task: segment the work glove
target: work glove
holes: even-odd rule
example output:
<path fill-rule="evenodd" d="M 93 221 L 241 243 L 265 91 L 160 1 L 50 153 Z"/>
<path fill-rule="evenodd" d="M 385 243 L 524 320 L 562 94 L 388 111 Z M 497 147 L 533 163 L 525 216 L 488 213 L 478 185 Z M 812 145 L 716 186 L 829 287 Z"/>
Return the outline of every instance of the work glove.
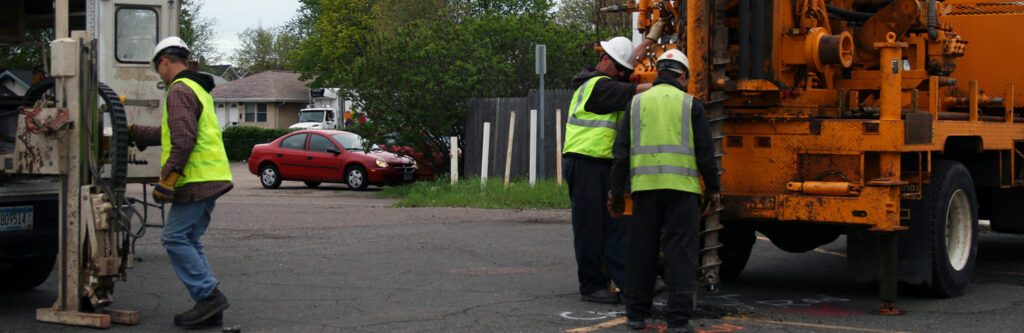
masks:
<path fill-rule="evenodd" d="M 718 210 L 719 207 L 721 207 L 721 192 L 710 192 L 705 195 L 704 200 L 704 204 L 701 210 L 700 217 L 706 217 L 711 215 Z"/>
<path fill-rule="evenodd" d="M 655 41 L 662 35 L 663 29 L 665 25 L 668 21 L 668 18 L 663 18 L 652 24 L 646 37 L 648 39 Z"/>
<path fill-rule="evenodd" d="M 181 174 L 177 172 L 170 172 L 167 177 L 163 178 L 156 184 L 152 195 L 154 200 L 158 203 L 167 203 L 173 201 L 175 193 L 175 186 Z"/>
<path fill-rule="evenodd" d="M 608 211 L 612 218 L 622 218 L 625 208 L 625 202 L 622 193 L 616 194 L 611 191 L 608 192 L 607 207 Z"/>

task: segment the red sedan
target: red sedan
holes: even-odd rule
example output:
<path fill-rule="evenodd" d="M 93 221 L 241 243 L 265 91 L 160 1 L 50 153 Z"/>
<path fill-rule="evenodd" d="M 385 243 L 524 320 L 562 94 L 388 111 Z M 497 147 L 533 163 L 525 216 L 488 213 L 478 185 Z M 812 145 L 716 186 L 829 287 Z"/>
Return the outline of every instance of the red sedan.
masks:
<path fill-rule="evenodd" d="M 324 182 L 348 184 L 351 189 L 363 190 L 369 185 L 381 186 L 406 183 L 414 181 L 418 166 L 412 158 L 404 157 L 379 149 L 364 152 L 363 148 L 365 140 L 353 133 L 343 131 L 325 130 L 303 130 L 287 134 L 269 143 L 254 146 L 248 162 L 250 172 L 258 176 L 262 185 L 269 189 L 277 188 L 283 180 L 304 181 L 307 186 L 315 187 Z"/>

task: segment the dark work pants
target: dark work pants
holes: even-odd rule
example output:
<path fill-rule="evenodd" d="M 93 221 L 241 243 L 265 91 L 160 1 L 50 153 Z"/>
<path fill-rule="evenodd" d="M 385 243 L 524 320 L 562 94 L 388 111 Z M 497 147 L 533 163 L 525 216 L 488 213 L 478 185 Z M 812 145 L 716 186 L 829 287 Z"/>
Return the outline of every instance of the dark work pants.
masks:
<path fill-rule="evenodd" d="M 664 228 L 664 280 L 669 294 L 665 317 L 669 328 L 681 327 L 685 326 L 694 313 L 696 297 L 696 276 L 699 240 L 698 236 L 699 196 L 693 193 L 669 190 L 638 191 L 632 194 L 634 204 L 633 217 L 628 228 L 626 284 L 623 294 L 623 300 L 626 306 L 627 317 L 632 320 L 640 320 L 649 317 L 651 311 L 661 232 Z"/>
<path fill-rule="evenodd" d="M 569 156 L 564 158 L 563 172 L 567 182 L 572 208 L 572 219 L 575 253 L 578 271 L 579 289 L 582 294 L 589 294 L 601 289 L 607 288 L 609 277 L 620 288 L 624 287 L 625 223 L 619 219 L 612 218 L 607 211 L 606 202 L 609 189 L 610 163 Z M 602 270 L 602 263 L 608 273 L 607 277 Z"/>

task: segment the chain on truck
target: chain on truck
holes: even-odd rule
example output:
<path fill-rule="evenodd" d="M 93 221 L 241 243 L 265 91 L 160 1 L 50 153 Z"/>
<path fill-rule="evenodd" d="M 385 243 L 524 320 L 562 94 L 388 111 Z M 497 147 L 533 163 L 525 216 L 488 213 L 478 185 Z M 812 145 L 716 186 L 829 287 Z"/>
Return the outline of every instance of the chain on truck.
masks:
<path fill-rule="evenodd" d="M 138 324 L 139 312 L 111 308 L 115 281 L 124 280 L 133 258 L 131 250 L 135 240 L 145 232 L 146 197 L 139 200 L 125 196 L 126 184 L 154 182 L 159 172 L 159 150 L 139 151 L 129 144 L 127 122 L 159 124 L 164 92 L 157 87 L 160 79 L 148 65 L 154 45 L 165 36 L 177 35 L 181 2 L 172 0 L 64 0 L 44 1 L 18 0 L 4 2 L 0 31 L 0 43 L 37 50 L 43 54 L 40 66 L 45 76 L 24 82 L 28 87 L 20 94 L 4 94 L 0 99 L 0 220 L 11 221 L 0 228 L 0 288 L 11 289 L 33 288 L 44 281 L 56 266 L 58 298 L 52 307 L 36 310 L 38 321 L 96 327 L 108 327 L 113 323 Z M 26 30 L 49 29 L 55 38 L 47 43 L 26 43 Z"/>
<path fill-rule="evenodd" d="M 977 254 L 978 219 L 988 219 L 995 232 L 1024 233 L 1024 212 L 1014 207 L 1024 200 L 1024 118 L 1018 115 L 1024 108 L 1024 87 L 1014 85 L 1024 80 L 1024 44 L 1017 42 L 1024 33 L 1024 2 L 961 0 L 715 0 L 701 1 L 637 0 L 601 9 L 605 12 L 636 12 L 636 26 L 642 34 L 662 17 L 670 21 L 657 46 L 650 48 L 634 73 L 634 82 L 653 82 L 655 58 L 670 48 L 686 51 L 692 71 L 687 91 L 706 102 L 722 174 L 724 206 L 702 223 L 701 282 L 712 288 L 739 275 L 748 261 L 757 230 L 767 236 L 775 246 L 789 252 L 806 252 L 846 234 L 849 274 L 857 281 L 879 280 L 882 314 L 894 314 L 897 281 L 924 286 L 941 298 L 962 295 L 971 278 Z"/>

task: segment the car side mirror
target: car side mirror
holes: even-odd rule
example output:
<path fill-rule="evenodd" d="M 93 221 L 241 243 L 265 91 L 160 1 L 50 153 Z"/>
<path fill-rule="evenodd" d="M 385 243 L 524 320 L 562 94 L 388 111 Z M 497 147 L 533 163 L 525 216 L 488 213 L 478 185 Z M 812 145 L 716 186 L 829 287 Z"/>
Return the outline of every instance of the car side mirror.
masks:
<path fill-rule="evenodd" d="M 326 152 L 331 153 L 337 155 L 341 154 L 341 151 L 336 148 L 332 147 L 326 149 Z"/>

